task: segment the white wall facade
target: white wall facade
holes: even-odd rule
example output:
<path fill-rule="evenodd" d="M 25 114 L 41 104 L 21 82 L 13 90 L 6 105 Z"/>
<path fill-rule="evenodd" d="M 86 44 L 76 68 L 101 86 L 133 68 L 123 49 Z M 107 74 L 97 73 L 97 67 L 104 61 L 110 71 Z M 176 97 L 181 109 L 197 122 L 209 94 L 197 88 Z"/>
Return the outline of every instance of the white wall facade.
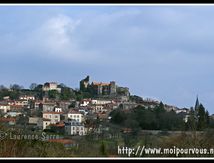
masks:
<path fill-rule="evenodd" d="M 70 124 L 65 126 L 65 130 L 66 134 L 71 135 L 80 135 L 81 136 L 86 135 L 86 127 L 85 129 L 84 125 L 81 124 L 76 122 L 71 122 Z"/>
<path fill-rule="evenodd" d="M 83 122 L 83 115 L 80 113 L 68 113 L 67 115 L 68 119 L 74 120 L 75 121 L 81 123 Z"/>

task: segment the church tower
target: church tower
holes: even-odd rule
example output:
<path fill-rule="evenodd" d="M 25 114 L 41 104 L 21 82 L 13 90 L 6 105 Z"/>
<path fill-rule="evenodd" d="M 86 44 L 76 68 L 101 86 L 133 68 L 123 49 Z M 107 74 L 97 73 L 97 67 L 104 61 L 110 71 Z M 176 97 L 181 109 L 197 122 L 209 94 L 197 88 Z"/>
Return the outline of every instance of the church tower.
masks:
<path fill-rule="evenodd" d="M 196 112 L 198 112 L 199 106 L 200 104 L 198 98 L 198 94 L 197 96 L 195 106 L 195 108 L 194 108 Z"/>

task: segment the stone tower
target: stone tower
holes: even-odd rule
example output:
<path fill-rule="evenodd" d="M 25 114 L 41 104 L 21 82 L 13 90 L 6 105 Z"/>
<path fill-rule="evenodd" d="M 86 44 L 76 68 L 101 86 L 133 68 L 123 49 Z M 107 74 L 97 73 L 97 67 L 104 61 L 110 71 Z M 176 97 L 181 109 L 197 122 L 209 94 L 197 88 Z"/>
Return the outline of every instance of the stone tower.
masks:
<path fill-rule="evenodd" d="M 111 81 L 110 84 L 110 95 L 115 95 L 116 93 L 116 85 L 115 81 Z"/>
<path fill-rule="evenodd" d="M 86 77 L 86 78 L 80 81 L 80 90 L 83 91 L 87 91 L 89 84 L 89 76 Z"/>

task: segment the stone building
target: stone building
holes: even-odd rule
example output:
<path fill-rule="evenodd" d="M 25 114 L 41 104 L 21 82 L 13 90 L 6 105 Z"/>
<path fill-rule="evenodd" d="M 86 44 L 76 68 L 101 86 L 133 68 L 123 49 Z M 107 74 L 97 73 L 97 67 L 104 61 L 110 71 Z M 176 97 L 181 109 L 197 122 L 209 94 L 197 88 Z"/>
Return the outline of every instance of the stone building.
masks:
<path fill-rule="evenodd" d="M 86 91 L 88 90 L 89 86 L 89 76 L 86 77 L 86 78 L 80 81 L 80 90 L 85 92 Z"/>
<path fill-rule="evenodd" d="M 119 87 L 117 86 L 115 81 L 110 81 L 110 83 L 98 82 L 92 82 L 90 85 L 89 80 L 89 76 L 86 77 L 86 78 L 80 81 L 80 89 L 81 91 L 90 93 L 96 96 L 107 95 L 112 96 L 116 96 L 117 94 L 117 89 L 120 88 L 119 90 L 121 90 L 123 87 Z M 124 89 L 127 91 L 128 91 L 128 89 L 124 87 Z M 125 94 L 128 95 L 129 95 L 129 91 L 128 93 Z"/>
<path fill-rule="evenodd" d="M 116 95 L 116 85 L 114 81 L 109 82 L 111 83 L 94 82 L 92 82 L 91 87 L 96 95 Z"/>
<path fill-rule="evenodd" d="M 43 91 L 47 92 L 48 91 L 55 90 L 59 92 L 60 93 L 61 92 L 61 88 L 59 88 L 57 83 L 55 82 L 48 82 L 44 84 L 42 88 Z"/>
<path fill-rule="evenodd" d="M 70 122 L 66 122 L 65 125 L 65 133 L 68 135 L 77 135 L 81 136 L 86 135 L 87 131 L 87 128 L 84 126 L 85 125 L 76 121 L 68 121 Z"/>

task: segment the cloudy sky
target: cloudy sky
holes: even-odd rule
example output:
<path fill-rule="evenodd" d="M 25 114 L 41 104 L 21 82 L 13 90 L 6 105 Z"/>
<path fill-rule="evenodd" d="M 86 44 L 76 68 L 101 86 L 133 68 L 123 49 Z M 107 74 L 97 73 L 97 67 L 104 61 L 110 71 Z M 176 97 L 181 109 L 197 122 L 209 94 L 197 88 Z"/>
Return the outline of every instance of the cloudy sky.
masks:
<path fill-rule="evenodd" d="M 47 81 L 57 81 L 73 88 L 79 88 L 79 81 L 87 75 L 90 75 L 92 81 L 99 81 L 108 82 L 112 80 L 116 81 L 118 85 L 129 87 L 132 94 L 161 100 L 165 103 L 182 107 L 189 107 L 194 105 L 197 94 L 200 101 L 210 113 L 214 113 L 214 17 L 214 6 L 160 6 L 155 6 L 0 6 L 0 83 L 6 86 L 16 83 L 28 88 L 32 82 L 43 83 Z"/>

